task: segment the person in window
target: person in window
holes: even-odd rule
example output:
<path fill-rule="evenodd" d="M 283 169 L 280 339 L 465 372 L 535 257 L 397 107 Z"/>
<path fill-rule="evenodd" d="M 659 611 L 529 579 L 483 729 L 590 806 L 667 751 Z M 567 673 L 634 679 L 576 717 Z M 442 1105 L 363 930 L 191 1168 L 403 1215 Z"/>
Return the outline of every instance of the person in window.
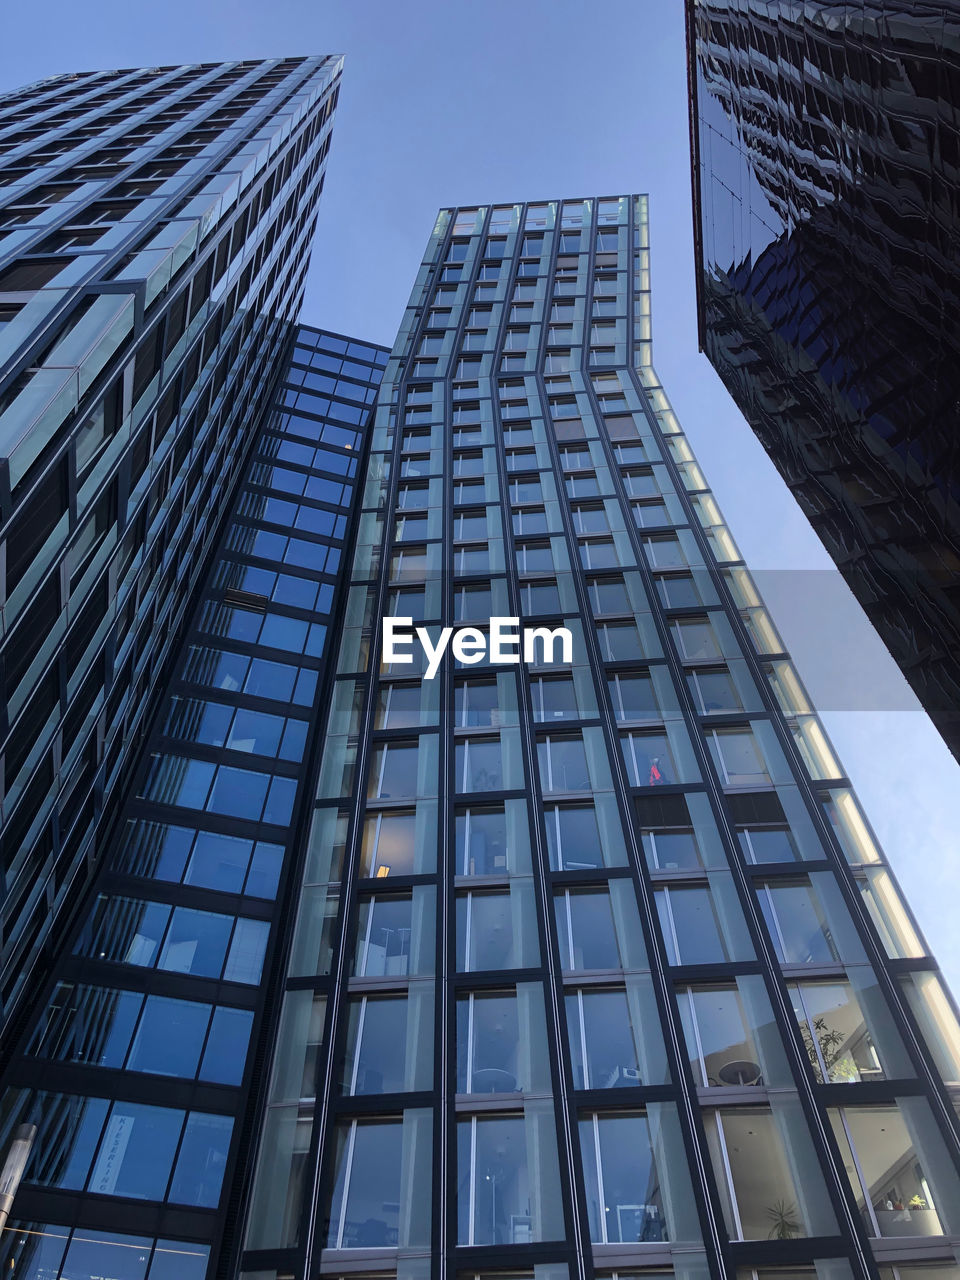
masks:
<path fill-rule="evenodd" d="M 665 782 L 665 778 L 660 766 L 660 756 L 651 757 L 648 785 L 652 786 L 659 785 Z"/>

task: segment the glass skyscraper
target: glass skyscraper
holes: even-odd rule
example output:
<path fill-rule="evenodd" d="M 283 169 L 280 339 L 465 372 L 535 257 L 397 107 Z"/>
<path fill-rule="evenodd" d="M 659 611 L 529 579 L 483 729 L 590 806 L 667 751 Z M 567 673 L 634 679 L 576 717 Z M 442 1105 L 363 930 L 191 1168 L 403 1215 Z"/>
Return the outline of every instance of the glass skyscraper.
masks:
<path fill-rule="evenodd" d="M 181 188 L 166 218 L 196 219 L 192 254 L 162 266 L 181 229 L 152 221 L 129 289 L 106 272 L 78 323 L 103 302 L 130 305 L 134 339 L 161 321 L 149 361 L 98 329 L 79 350 L 120 378 L 117 417 L 36 431 L 63 463 L 68 522 L 32 545 L 31 564 L 71 546 L 82 485 L 144 503 L 89 551 L 110 612 L 95 698 L 55 667 L 65 717 L 83 714 L 113 786 L 83 783 L 76 803 L 94 806 L 86 878 L 54 881 L 71 900 L 36 967 L 18 967 L 0 1050 L 0 1273 L 22 1280 L 456 1280 L 949 1280 L 960 1266 L 960 1147 L 951 1088 L 960 1091 L 960 1031 L 953 1006 L 652 368 L 647 199 L 641 194 L 441 211 L 393 349 L 294 324 L 339 72 L 336 58 L 124 73 L 104 81 L 102 110 L 118 111 L 118 78 L 211 80 L 248 105 L 246 83 L 269 82 L 262 134 L 201 107 L 237 154 L 214 174 L 191 169 L 212 204 Z M 434 646 L 444 626 L 462 632 L 432 678 L 422 644 L 385 654 L 383 621 L 404 618 Z M 524 661 L 493 663 L 483 637 L 496 616 L 535 632 Z M 210 359 L 228 381 L 201 402 L 212 434 L 179 436 Z M 221 280 L 234 249 L 269 206 L 265 246 Z M 147 542 L 131 597 L 118 558 L 131 528 Z M 59 80 L 24 92 L 23 121 L 66 89 Z M 102 702 L 119 707 L 122 740 L 96 728 Z M 176 305 L 195 263 L 209 293 Z M 29 440 L 27 407 L 61 402 L 26 400 L 9 420 Z M 70 387 L 99 387 L 78 355 Z M 71 626 L 70 592 L 54 609 L 55 626 Z M 237 194 L 267 184 L 255 215 Z M 55 842 L 81 819 L 52 823 Z"/>
<path fill-rule="evenodd" d="M 960 105 L 960 10 L 955 2 L 849 0 L 687 0 L 700 343 L 952 751 L 960 758 L 960 481 L 956 445 L 960 430 L 960 299 L 957 243 L 960 181 L 957 116 Z"/>
<path fill-rule="evenodd" d="M 9 1022 L 29 975 L 50 959 L 49 940 L 89 881 L 101 839 L 129 788 L 151 701 L 170 665 L 172 645 L 202 580 L 203 569 L 273 387 L 302 291 L 341 72 L 338 58 L 300 58 L 61 76 L 0 97 L 0 626 L 2 782 L 0 805 L 0 1014 Z"/>
<path fill-rule="evenodd" d="M 642 1275 L 697 1277 L 940 1280 L 956 1273 L 960 1209 L 957 1136 L 948 1085 L 960 1081 L 960 1042 L 952 1006 L 652 368 L 646 198 L 622 197 L 442 211 L 384 376 L 369 438 L 355 542 L 343 561 L 345 599 L 331 689 L 291 898 L 291 926 L 251 1182 L 243 1201 L 243 1280 L 332 1275 L 543 1277 Z M 441 625 L 486 627 L 492 615 L 573 634 L 572 661 L 539 647 L 531 663 L 492 666 L 478 651 L 424 679 L 424 662 L 385 662 L 380 640 L 383 617 L 411 618 L 435 639 Z"/>

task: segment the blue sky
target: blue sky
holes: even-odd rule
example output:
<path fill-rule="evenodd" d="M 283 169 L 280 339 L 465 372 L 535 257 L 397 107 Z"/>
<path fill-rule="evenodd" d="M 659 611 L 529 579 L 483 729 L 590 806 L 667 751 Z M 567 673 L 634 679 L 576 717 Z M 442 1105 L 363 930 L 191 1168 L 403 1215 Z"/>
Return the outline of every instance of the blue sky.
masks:
<path fill-rule="evenodd" d="M 696 344 L 682 0 L 351 0 L 86 0 L 7 5 L 0 51 L 0 90 L 65 71 L 327 52 L 344 53 L 346 67 L 303 320 L 387 344 L 391 343 L 439 206 L 648 191 L 651 198 L 654 361 L 743 553 L 769 604 L 928 940 L 954 986 L 960 990 L 960 939 L 944 906 L 958 887 L 955 834 L 960 828 L 960 772 L 832 566 L 831 562 Z"/>

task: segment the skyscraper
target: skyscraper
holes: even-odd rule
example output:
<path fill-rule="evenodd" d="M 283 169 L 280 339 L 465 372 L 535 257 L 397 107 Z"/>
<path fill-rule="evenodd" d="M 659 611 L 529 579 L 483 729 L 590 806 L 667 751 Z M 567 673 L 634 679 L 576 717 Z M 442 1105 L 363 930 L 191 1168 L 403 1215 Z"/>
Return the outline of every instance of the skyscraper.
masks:
<path fill-rule="evenodd" d="M 687 0 L 700 342 L 954 754 L 960 756 L 960 478 L 955 447 L 960 430 L 960 297 L 956 229 L 960 213 L 956 115 L 960 99 L 960 13 L 954 3 L 803 0 L 797 2 Z"/>
<path fill-rule="evenodd" d="M 326 1275 L 531 1277 L 647 1276 L 749 1280 L 947 1280 L 960 1263 L 960 1150 L 950 1088 L 960 1084 L 960 1036 L 953 1007 L 652 368 L 646 197 L 625 196 L 441 211 L 385 374 L 362 457 L 355 539 L 345 551 L 333 681 L 309 778 L 278 966 L 247 1185 L 236 1205 L 243 1253 L 221 1259 L 222 1274 L 257 1280 Z M 571 654 L 541 636 L 529 661 L 493 663 L 483 636 L 493 617 L 572 636 Z M 428 678 L 426 644 L 383 649 L 385 618 L 438 644 L 440 627 L 479 628 Z"/>
<path fill-rule="evenodd" d="M 387 352 L 331 334 L 302 328 L 291 334 L 271 383 L 280 382 L 274 404 L 252 431 L 252 452 L 213 558 L 189 603 L 189 621 L 108 840 L 102 842 L 92 890 L 42 984 L 33 983 L 28 1026 L 7 1036 L 2 1101 L 5 1157 L 12 1134 L 22 1133 L 30 1151 L 10 1224 L 0 1236 L 0 1272 L 42 1280 L 88 1276 L 130 1280 L 205 1280 L 230 1249 L 236 1204 L 244 1182 L 250 1134 L 244 1120 L 258 1085 L 277 954 L 285 946 L 284 909 L 291 849 L 310 796 L 308 763 L 327 694 L 325 674 L 331 619 L 342 614 L 338 583 L 341 553 L 351 530 L 360 446 Z"/>
<path fill-rule="evenodd" d="M 3 677 L 0 953 L 0 1013 L 8 1020 L 27 981 L 98 862 L 96 842 L 113 822 L 130 786 L 147 719 L 273 387 L 299 306 L 338 92 L 340 59 L 321 57 L 157 68 L 57 77 L 0 97 L 0 661 Z"/>

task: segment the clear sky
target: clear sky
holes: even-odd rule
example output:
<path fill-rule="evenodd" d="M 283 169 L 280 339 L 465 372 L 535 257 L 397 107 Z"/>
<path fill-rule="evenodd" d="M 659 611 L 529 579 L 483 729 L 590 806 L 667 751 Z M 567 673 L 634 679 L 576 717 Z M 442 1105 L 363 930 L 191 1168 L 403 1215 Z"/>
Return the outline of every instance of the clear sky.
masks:
<path fill-rule="evenodd" d="M 960 939 L 951 909 L 959 886 L 956 833 L 960 830 L 960 771 L 842 582 L 812 531 L 696 344 L 682 0 L 355 0 L 46 0 L 4 5 L 0 46 L 0 91 L 60 72 L 330 52 L 344 53 L 346 64 L 303 321 L 391 345 L 438 207 L 646 191 L 651 195 L 654 361 L 748 564 L 760 572 L 758 581 L 916 915 L 955 990 L 960 991 Z"/>

